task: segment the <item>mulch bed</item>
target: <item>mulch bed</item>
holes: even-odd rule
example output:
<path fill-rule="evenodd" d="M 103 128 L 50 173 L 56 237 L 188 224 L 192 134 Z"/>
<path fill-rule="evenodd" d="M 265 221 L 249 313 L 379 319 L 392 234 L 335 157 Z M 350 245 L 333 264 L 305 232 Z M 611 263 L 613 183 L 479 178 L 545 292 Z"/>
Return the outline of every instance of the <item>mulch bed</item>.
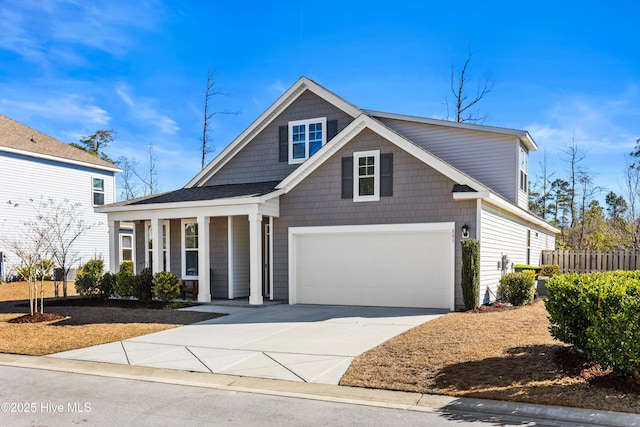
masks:
<path fill-rule="evenodd" d="M 53 313 L 34 313 L 33 315 L 29 314 L 24 315 L 7 321 L 10 323 L 15 323 L 19 324 L 30 323 L 35 323 L 52 321 L 61 320 L 65 319 L 68 316 L 64 316 Z"/>

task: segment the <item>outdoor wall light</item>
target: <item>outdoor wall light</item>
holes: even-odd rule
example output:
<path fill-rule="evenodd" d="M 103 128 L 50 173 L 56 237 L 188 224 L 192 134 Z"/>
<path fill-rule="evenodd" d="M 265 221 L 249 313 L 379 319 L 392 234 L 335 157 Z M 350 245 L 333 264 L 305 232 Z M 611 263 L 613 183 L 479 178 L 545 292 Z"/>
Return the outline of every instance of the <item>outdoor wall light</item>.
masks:
<path fill-rule="evenodd" d="M 465 223 L 462 227 L 462 238 L 469 238 L 469 226 Z"/>

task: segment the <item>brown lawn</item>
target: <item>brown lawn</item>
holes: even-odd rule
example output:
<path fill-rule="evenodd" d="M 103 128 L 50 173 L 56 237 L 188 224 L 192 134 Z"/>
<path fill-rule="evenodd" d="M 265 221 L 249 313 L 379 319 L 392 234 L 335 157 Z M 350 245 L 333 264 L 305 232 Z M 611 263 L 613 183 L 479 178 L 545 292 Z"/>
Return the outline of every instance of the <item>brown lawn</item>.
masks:
<path fill-rule="evenodd" d="M 28 285 L 23 282 L 0 284 L 0 352 L 31 355 L 43 355 L 126 339 L 220 316 L 215 313 L 204 313 L 157 309 L 85 306 L 56 306 L 51 298 L 54 294 L 53 282 L 45 282 L 45 313 L 53 313 L 63 316 L 62 320 L 34 323 L 10 323 L 10 321 L 28 313 Z M 68 286 L 69 295 L 76 295 L 72 282 Z"/>
<path fill-rule="evenodd" d="M 451 313 L 412 329 L 392 339 L 356 358 L 341 381 L 341 385 L 441 394 L 460 397 L 470 397 L 640 413 L 640 385 L 632 380 L 620 379 L 568 352 L 565 345 L 553 339 L 548 332 L 549 323 L 543 301 L 536 301 L 533 305 L 504 311 Z"/>

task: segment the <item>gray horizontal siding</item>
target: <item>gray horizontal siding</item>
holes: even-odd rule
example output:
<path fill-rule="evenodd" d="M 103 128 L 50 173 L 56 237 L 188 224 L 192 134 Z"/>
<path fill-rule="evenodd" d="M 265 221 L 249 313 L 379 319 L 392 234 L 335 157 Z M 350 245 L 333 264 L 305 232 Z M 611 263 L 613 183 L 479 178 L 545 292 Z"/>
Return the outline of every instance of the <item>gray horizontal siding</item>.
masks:
<path fill-rule="evenodd" d="M 465 223 L 475 230 L 475 201 L 453 201 L 451 192 L 454 182 L 371 131 L 366 130 L 361 133 L 290 192 L 280 198 L 280 217 L 274 219 L 274 298 L 279 299 L 288 299 L 288 228 L 296 226 L 317 226 L 408 223 L 456 222 L 456 306 L 462 306 L 460 283 L 460 226 Z M 380 201 L 354 203 L 352 199 L 341 199 L 341 159 L 345 156 L 352 156 L 354 151 L 372 150 L 380 149 L 382 153 L 393 153 L 394 158 L 393 197 L 381 197 Z"/>
<path fill-rule="evenodd" d="M 300 165 L 290 165 L 286 162 L 279 162 L 279 126 L 286 125 L 290 121 L 325 117 L 329 120 L 338 120 L 338 132 L 345 128 L 354 118 L 311 92 L 306 91 L 288 107 L 233 158 L 225 165 L 208 181 L 203 185 L 233 184 L 251 182 L 261 182 L 282 180 Z"/>
<path fill-rule="evenodd" d="M 518 202 L 518 139 L 513 136 L 495 134 L 399 120 L 395 119 L 378 119 L 383 123 L 402 135 L 423 147 L 440 158 L 499 193 L 514 203 Z"/>

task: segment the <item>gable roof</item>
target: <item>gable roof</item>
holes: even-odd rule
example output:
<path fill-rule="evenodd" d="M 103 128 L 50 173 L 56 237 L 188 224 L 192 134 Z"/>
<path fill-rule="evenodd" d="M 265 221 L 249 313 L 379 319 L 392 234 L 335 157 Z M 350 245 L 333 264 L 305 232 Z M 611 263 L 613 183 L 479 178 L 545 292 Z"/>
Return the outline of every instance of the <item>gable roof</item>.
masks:
<path fill-rule="evenodd" d="M 72 146 L 49 136 L 28 126 L 18 122 L 4 115 L 0 114 L 0 151 L 10 152 L 40 158 L 54 160 L 65 163 L 80 165 L 113 172 L 121 171 L 116 166 L 78 148 Z"/>
<path fill-rule="evenodd" d="M 399 120 L 445 127 L 492 133 L 504 135 L 509 135 L 517 137 L 525 146 L 530 151 L 537 151 L 537 145 L 531 136 L 528 131 L 515 129 L 491 126 L 463 123 L 445 120 L 428 118 L 401 114 L 383 112 L 371 110 L 362 110 L 366 113 L 375 118 L 383 118 Z"/>
<path fill-rule="evenodd" d="M 306 91 L 312 92 L 345 112 L 355 118 L 363 112 L 355 106 L 311 80 L 303 76 L 283 94 L 262 114 L 244 131 L 235 139 L 199 173 L 185 185 L 185 188 L 200 186 L 204 183 L 250 142 L 253 138 L 273 121 L 277 116 L 297 99 Z"/>

